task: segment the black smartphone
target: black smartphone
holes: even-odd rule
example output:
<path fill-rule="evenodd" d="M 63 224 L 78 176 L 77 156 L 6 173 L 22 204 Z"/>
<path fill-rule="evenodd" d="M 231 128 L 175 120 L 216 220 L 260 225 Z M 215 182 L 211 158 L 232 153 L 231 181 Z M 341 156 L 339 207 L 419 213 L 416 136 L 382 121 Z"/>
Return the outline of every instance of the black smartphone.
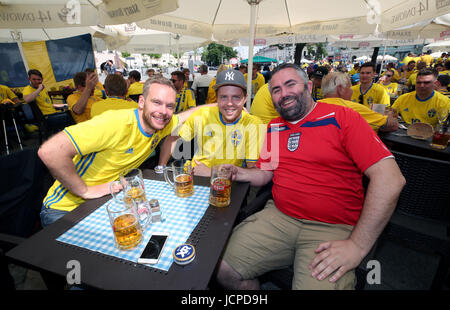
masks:
<path fill-rule="evenodd" d="M 147 264 L 155 264 L 158 262 L 166 242 L 169 235 L 168 233 L 154 233 L 150 239 L 138 260 L 138 263 Z"/>

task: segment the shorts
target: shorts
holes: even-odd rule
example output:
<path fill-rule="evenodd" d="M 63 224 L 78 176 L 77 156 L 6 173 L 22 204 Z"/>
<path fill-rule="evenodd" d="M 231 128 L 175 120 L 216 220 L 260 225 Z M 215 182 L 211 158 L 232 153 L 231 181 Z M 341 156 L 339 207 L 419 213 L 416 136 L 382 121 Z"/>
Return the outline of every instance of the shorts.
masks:
<path fill-rule="evenodd" d="M 320 281 L 311 276 L 311 271 L 308 267 L 316 255 L 314 251 L 321 243 L 334 240 L 347 240 L 353 229 L 353 225 L 333 224 L 298 219 L 285 215 L 276 208 L 273 200 L 269 200 L 263 210 L 247 218 L 234 229 L 224 253 L 223 259 L 246 280 L 258 277 L 269 271 L 286 268 L 293 265 L 294 273 L 292 288 L 297 289 L 317 290 L 328 289 L 354 289 L 356 282 L 356 278 L 353 270 L 348 272 L 334 283 L 329 282 L 329 277 Z"/>

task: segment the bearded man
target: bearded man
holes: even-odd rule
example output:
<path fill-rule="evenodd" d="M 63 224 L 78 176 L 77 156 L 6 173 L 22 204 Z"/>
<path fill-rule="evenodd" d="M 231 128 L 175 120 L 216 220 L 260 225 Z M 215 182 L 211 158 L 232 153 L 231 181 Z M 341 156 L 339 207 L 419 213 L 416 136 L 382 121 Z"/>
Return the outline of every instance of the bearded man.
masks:
<path fill-rule="evenodd" d="M 293 265 L 294 273 L 292 289 L 353 289 L 355 284 L 354 270 L 370 250 L 392 214 L 405 181 L 392 155 L 368 124 L 356 111 L 346 107 L 314 101 L 311 96 L 312 85 L 305 72 L 293 64 L 283 64 L 273 71 L 269 86 L 274 106 L 280 116 L 269 123 L 266 140 L 255 168 L 248 169 L 229 165 L 233 170 L 233 180 L 250 182 L 252 186 L 262 186 L 273 180 L 273 200 L 269 200 L 264 209 L 246 219 L 234 229 L 219 266 L 217 278 L 224 287 L 232 289 L 259 289 L 258 276 L 272 270 L 280 269 Z M 365 198 L 362 182 L 363 173 L 370 179 Z"/>

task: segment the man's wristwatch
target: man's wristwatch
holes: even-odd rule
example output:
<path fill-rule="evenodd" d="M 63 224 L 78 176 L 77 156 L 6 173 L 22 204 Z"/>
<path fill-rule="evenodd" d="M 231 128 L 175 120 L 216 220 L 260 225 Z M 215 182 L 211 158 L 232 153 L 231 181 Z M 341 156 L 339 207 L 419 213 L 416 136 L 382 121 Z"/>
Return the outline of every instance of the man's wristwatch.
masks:
<path fill-rule="evenodd" d="M 164 171 L 165 166 L 163 165 L 159 165 L 155 167 L 155 172 L 159 174 L 162 174 Z"/>

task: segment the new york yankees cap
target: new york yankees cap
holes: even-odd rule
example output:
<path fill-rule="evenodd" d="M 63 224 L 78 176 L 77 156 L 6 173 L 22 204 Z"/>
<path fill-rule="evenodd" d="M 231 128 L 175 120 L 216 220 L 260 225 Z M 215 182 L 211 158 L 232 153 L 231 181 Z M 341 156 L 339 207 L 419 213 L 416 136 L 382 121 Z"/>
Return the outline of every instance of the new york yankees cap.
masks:
<path fill-rule="evenodd" d="M 212 87 L 216 90 L 222 86 L 229 85 L 241 87 L 245 92 L 247 89 L 246 81 L 244 76 L 240 71 L 232 69 L 227 70 L 222 71 L 217 75 L 216 80 L 216 84 Z"/>

